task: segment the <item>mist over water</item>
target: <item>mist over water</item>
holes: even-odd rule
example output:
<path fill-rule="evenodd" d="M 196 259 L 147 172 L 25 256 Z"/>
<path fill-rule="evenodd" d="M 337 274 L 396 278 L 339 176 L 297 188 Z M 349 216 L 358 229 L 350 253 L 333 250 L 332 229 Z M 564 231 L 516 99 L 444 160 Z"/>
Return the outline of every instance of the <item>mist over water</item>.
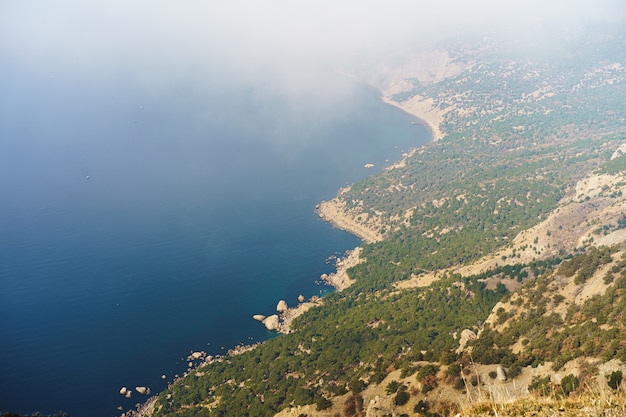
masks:
<path fill-rule="evenodd" d="M 359 245 L 359 240 L 320 221 L 313 210 L 318 202 L 332 197 L 340 187 L 362 178 L 430 139 L 427 130 L 401 111 L 381 103 L 375 90 L 333 75 L 339 94 L 325 103 L 303 95 L 286 97 L 253 85 L 223 88 L 179 79 L 159 89 L 131 82 L 93 82 L 86 78 L 34 75 L 3 70 L 14 82 L 6 87 L 14 100 L 0 100 L 0 191 L 0 327 L 4 335 L 0 351 L 0 410 L 25 413 L 66 411 L 73 415 L 114 416 L 118 404 L 129 410 L 143 397 L 124 398 L 118 394 L 120 387 L 150 386 L 155 393 L 187 368 L 184 359 L 192 349 L 218 355 L 240 343 L 252 343 L 274 336 L 250 316 L 273 313 L 279 298 L 294 306 L 299 293 L 307 298 L 329 289 L 316 284 L 320 274 L 333 271 L 324 259 Z M 368 171 L 363 164 L 374 163 L 377 167 Z"/>

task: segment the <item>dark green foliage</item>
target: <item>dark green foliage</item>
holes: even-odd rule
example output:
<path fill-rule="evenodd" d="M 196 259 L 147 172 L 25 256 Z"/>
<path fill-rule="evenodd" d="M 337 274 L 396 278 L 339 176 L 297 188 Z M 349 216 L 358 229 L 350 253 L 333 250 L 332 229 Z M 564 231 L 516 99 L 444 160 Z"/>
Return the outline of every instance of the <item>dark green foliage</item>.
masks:
<path fill-rule="evenodd" d="M 618 371 L 614 371 L 609 375 L 607 377 L 607 382 L 609 386 L 610 387 L 615 390 L 618 389 L 618 388 L 622 381 L 623 375 L 621 370 L 616 370 Z"/>
<path fill-rule="evenodd" d="M 600 265 L 611 262 L 611 255 L 614 250 L 607 247 L 598 248 L 592 247 L 588 253 L 575 256 L 575 257 L 570 260 L 563 262 L 558 272 L 570 278 L 575 272 L 575 284 L 583 284 L 588 278 L 590 278 Z"/>
<path fill-rule="evenodd" d="M 429 412 L 430 407 L 428 403 L 422 400 L 419 400 L 417 404 L 415 406 L 413 411 L 418 414 L 423 416 L 427 416 Z"/>
<path fill-rule="evenodd" d="M 394 380 L 387 385 L 385 392 L 388 394 L 396 393 L 401 385 L 398 381 Z"/>
<path fill-rule="evenodd" d="M 552 392 L 552 388 L 549 376 L 542 378 L 535 376 L 532 380 L 528 387 L 529 391 L 537 394 L 543 396 L 549 396 Z"/>
<path fill-rule="evenodd" d="M 327 409 L 331 407 L 332 405 L 332 401 L 322 396 L 318 398 L 318 399 L 315 403 L 318 411 L 322 411 Z"/>
<path fill-rule="evenodd" d="M 560 385 L 563 396 L 567 396 L 578 388 L 579 384 L 579 382 L 578 377 L 572 374 L 568 374 L 568 375 L 562 378 Z"/>
<path fill-rule="evenodd" d="M 461 373 L 461 366 L 460 364 L 455 362 L 449 365 L 447 370 L 447 374 L 453 377 L 459 377 Z"/>
<path fill-rule="evenodd" d="M 361 392 L 366 388 L 365 382 L 358 378 L 354 378 L 350 383 L 350 387 L 353 394 L 357 394 Z"/>
<path fill-rule="evenodd" d="M 436 376 L 439 370 L 438 366 L 434 364 L 427 364 L 423 366 L 418 370 L 418 379 L 424 379 L 425 377 L 432 376 Z"/>
<path fill-rule="evenodd" d="M 394 404 L 398 406 L 400 406 L 404 405 L 408 402 L 410 398 L 410 394 L 406 391 L 398 391 L 394 398 Z"/>

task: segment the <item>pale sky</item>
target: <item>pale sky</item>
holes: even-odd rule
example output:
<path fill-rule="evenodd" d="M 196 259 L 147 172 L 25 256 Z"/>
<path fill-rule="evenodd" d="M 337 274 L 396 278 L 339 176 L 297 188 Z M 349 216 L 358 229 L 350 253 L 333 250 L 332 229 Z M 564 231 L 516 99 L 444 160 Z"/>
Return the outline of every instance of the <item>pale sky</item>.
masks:
<path fill-rule="evenodd" d="M 625 18 L 626 4 L 620 0 L 564 0 L 536 1 L 477 0 L 409 1 L 358 0 L 341 1 L 232 0 L 226 1 L 166 0 L 4 0 L 0 6 L 0 57 L 4 60 L 16 60 L 29 65 L 69 67 L 75 70 L 98 71 L 98 67 L 127 67 L 145 71 L 156 65 L 182 71 L 205 67 L 245 74 L 261 70 L 296 65 L 298 61 L 317 62 L 340 62 L 346 57 L 373 51 L 412 39 L 435 38 L 460 30 L 478 30 L 490 25 L 523 28 L 534 21 L 545 20 L 560 25 L 587 20 L 616 20 Z"/>

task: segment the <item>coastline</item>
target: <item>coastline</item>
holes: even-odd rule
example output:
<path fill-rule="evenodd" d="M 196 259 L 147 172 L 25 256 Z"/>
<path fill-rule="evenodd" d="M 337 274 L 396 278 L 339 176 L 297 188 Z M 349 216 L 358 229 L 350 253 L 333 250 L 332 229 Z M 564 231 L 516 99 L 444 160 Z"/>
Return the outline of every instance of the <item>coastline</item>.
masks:
<path fill-rule="evenodd" d="M 329 223 L 334 227 L 348 232 L 358 237 L 367 243 L 374 243 L 382 240 L 382 235 L 375 231 L 360 223 L 352 216 L 345 212 L 345 203 L 339 196 L 349 190 L 349 187 L 340 190 L 337 196 L 330 200 L 321 202 L 316 208 L 316 210 L 321 219 Z"/>
<path fill-rule="evenodd" d="M 316 210 L 319 217 L 333 226 L 356 236 L 366 243 L 375 243 L 383 240 L 382 234 L 360 223 L 345 210 L 345 202 L 340 196 L 351 188 L 347 187 L 339 190 L 337 196 L 328 201 L 323 201 L 317 205 Z M 327 284 L 340 292 L 351 286 L 356 281 L 349 276 L 348 270 L 354 266 L 366 261 L 366 259 L 360 257 L 362 250 L 362 246 L 358 246 L 353 249 L 346 251 L 344 257 L 336 257 L 335 272 L 328 274 L 323 274 L 319 277 Z M 442 116 L 434 117 L 435 110 L 430 106 L 411 108 L 392 100 L 384 95 L 381 95 L 381 100 L 386 104 L 391 105 L 415 117 L 424 123 L 429 129 L 433 137 L 433 141 L 439 140 L 443 135 L 439 127 Z M 307 301 L 303 301 L 294 307 L 290 307 L 278 312 L 278 324 L 274 330 L 281 334 L 288 334 L 293 331 L 292 326 L 294 320 L 313 307 L 323 306 L 324 302 L 323 297 L 313 296 Z M 184 378 L 192 371 L 201 372 L 202 368 L 214 362 L 221 361 L 225 357 L 237 355 L 256 348 L 264 341 L 249 345 L 239 345 L 228 351 L 225 356 L 207 357 L 203 361 L 192 367 L 182 376 L 175 379 L 170 385 L 174 384 L 179 380 Z M 136 409 L 127 411 L 121 415 L 124 417 L 150 417 L 154 411 L 158 395 L 154 395 L 142 403 L 136 404 Z M 413 148 L 403 158 L 385 169 L 390 169 L 403 165 L 406 158 L 412 156 L 418 148 Z"/>
<path fill-rule="evenodd" d="M 351 279 L 347 271 L 352 267 L 365 261 L 366 260 L 360 257 L 362 247 L 357 247 L 352 250 L 345 251 L 345 256 L 336 258 L 335 267 L 336 271 L 329 274 L 322 274 L 320 277 L 325 283 L 335 288 L 338 293 L 349 287 L 356 281 Z M 278 321 L 275 330 L 279 333 L 284 334 L 288 334 L 292 332 L 291 325 L 295 319 L 313 307 L 322 306 L 324 303 L 323 297 L 313 296 L 307 301 L 301 301 L 296 307 L 289 307 L 277 313 Z"/>
<path fill-rule="evenodd" d="M 327 201 L 323 201 L 317 205 L 316 211 L 320 218 L 337 228 L 348 232 L 360 238 L 366 243 L 375 243 L 383 240 L 383 235 L 358 220 L 364 213 L 351 213 L 346 210 L 346 202 L 341 196 L 350 190 L 350 186 L 340 189 L 335 197 Z M 440 140 L 444 135 L 440 128 L 445 112 L 438 111 L 432 105 L 432 99 L 427 99 L 417 96 L 403 102 L 396 102 L 390 98 L 382 91 L 380 98 L 383 103 L 393 106 L 422 121 L 429 129 L 433 138 L 433 142 Z M 406 159 L 414 155 L 418 148 L 412 148 L 398 161 L 387 167 L 386 169 L 400 168 L 404 166 Z"/>
<path fill-rule="evenodd" d="M 432 105 L 432 99 L 422 99 L 421 97 L 417 96 L 403 102 L 398 102 L 393 100 L 383 93 L 381 95 L 381 99 L 384 103 L 395 107 L 415 117 L 424 123 L 430 130 L 435 142 L 441 139 L 444 135 L 441 130 L 440 126 L 443 119 L 443 112 L 436 110 Z"/>
<path fill-rule="evenodd" d="M 329 285 L 334 287 L 336 291 L 340 292 L 349 287 L 356 281 L 350 277 L 347 270 L 365 261 L 365 259 L 360 257 L 362 249 L 362 247 L 358 246 L 352 250 L 346 251 L 346 256 L 341 258 L 337 258 L 336 263 L 336 272 L 328 275 L 324 273 L 320 278 Z"/>

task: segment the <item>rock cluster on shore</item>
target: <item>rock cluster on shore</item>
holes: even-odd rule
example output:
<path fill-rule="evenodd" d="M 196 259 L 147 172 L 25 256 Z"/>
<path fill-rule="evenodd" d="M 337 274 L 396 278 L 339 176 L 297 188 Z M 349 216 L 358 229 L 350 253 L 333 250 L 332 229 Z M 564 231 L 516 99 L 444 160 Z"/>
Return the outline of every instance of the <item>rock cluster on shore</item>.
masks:
<path fill-rule="evenodd" d="M 277 306 L 276 310 L 279 312 L 283 312 L 287 310 L 288 308 L 288 306 L 285 300 L 280 300 L 277 305 Z"/>
<path fill-rule="evenodd" d="M 256 314 L 252 316 L 254 320 L 261 322 L 269 331 L 276 331 L 286 334 L 291 332 L 290 326 L 292 321 L 297 317 L 314 306 L 322 305 L 322 299 L 318 297 L 312 297 L 310 301 L 306 303 L 303 295 L 298 295 L 298 301 L 300 304 L 296 307 L 290 308 L 285 300 L 280 300 L 277 304 L 276 310 L 278 314 L 274 314 L 267 316 L 260 314 Z M 329 285 L 333 286 L 337 291 L 341 291 L 351 285 L 354 281 L 350 279 L 347 270 L 357 264 L 364 261 L 360 256 L 361 248 L 358 247 L 353 250 L 346 252 L 345 257 L 337 258 L 335 264 L 336 272 L 329 274 L 322 274 L 321 279 Z"/>
<path fill-rule="evenodd" d="M 279 326 L 279 319 L 278 315 L 274 314 L 265 318 L 262 322 L 268 330 L 277 330 Z"/>
<path fill-rule="evenodd" d="M 136 388 L 135 386 L 135 391 L 140 394 L 145 394 L 147 395 L 151 393 L 151 392 L 150 388 L 143 386 L 137 386 Z M 119 393 L 127 398 L 131 398 L 132 394 L 132 390 L 124 386 L 120 389 Z"/>

